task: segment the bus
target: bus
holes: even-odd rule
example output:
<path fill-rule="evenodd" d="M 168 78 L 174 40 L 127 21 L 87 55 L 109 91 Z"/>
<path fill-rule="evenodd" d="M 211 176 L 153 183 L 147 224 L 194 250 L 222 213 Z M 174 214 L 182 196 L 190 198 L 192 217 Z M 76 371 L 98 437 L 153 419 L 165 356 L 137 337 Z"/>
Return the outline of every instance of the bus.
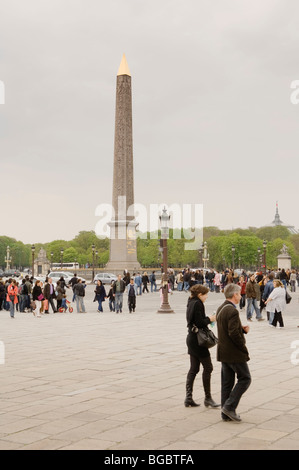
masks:
<path fill-rule="evenodd" d="M 52 263 L 51 268 L 53 270 L 75 270 L 79 268 L 79 263 L 75 262 L 72 262 L 68 263 Z"/>

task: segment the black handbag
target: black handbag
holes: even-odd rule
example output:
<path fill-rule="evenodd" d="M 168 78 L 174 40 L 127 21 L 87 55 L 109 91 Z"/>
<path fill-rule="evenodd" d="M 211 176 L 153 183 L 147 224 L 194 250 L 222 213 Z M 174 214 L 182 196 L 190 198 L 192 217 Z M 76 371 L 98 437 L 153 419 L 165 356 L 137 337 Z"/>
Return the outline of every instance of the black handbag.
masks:
<path fill-rule="evenodd" d="M 213 331 L 208 328 L 203 329 L 201 328 L 197 328 L 194 324 L 193 331 L 196 332 L 198 345 L 201 347 L 208 348 L 208 349 L 213 347 L 218 343 L 218 339 L 213 332 Z"/>
<path fill-rule="evenodd" d="M 291 302 L 292 298 L 292 297 L 289 293 L 287 289 L 286 290 L 286 303 L 289 304 Z"/>

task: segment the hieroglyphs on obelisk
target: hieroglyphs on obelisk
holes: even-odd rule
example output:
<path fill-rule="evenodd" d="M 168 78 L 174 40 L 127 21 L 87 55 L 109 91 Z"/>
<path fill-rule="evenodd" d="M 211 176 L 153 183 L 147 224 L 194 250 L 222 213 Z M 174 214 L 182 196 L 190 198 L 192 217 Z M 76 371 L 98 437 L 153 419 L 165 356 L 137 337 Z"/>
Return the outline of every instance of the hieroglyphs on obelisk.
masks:
<path fill-rule="evenodd" d="M 140 265 L 137 260 L 136 225 L 133 215 L 128 215 L 128 208 L 133 207 L 134 201 L 133 149 L 132 120 L 132 101 L 131 76 L 125 55 L 124 54 L 117 74 L 116 91 L 115 126 L 114 151 L 113 182 L 113 190 L 112 203 L 114 211 L 114 217 L 109 224 L 110 228 L 110 257 L 105 269 L 122 274 L 125 269 L 132 273 L 140 269 Z"/>

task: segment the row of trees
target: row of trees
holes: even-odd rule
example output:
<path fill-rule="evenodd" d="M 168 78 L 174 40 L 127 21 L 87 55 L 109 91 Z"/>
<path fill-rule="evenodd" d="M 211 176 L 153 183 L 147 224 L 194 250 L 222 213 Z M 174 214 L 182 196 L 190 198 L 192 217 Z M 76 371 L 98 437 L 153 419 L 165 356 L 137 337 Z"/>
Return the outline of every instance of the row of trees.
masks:
<path fill-rule="evenodd" d="M 205 227 L 203 231 L 204 239 L 207 243 L 209 256 L 209 266 L 218 269 L 233 265 L 233 256 L 235 268 L 239 266 L 250 269 L 261 265 L 258 256 L 258 248 L 263 252 L 263 240 L 267 241 L 266 258 L 268 267 L 273 268 L 277 267 L 277 258 L 284 243 L 292 259 L 292 266 L 296 268 L 299 266 L 299 234 L 291 235 L 287 228 L 282 226 L 271 227 L 225 230 L 221 230 L 216 227 Z M 97 266 L 103 266 L 109 261 L 109 238 L 99 239 L 93 231 L 82 231 L 71 241 L 56 240 L 43 244 L 35 244 L 36 256 L 41 248 L 45 249 L 49 260 L 60 263 L 61 257 L 61 249 L 63 249 L 63 262 L 69 262 L 77 261 L 81 265 L 92 264 L 92 244 L 97 252 Z M 182 267 L 189 265 L 193 267 L 199 267 L 201 258 L 198 250 L 187 250 L 186 245 L 192 241 L 183 237 L 183 229 L 181 233 L 181 238 L 178 237 L 178 232 L 170 229 L 170 237 L 168 241 L 168 260 L 169 266 Z M 12 266 L 17 267 L 31 266 L 32 258 L 30 245 L 6 236 L 0 236 L 0 266 L 5 267 L 6 248 L 9 244 L 12 261 Z M 137 240 L 137 246 L 138 260 L 143 267 L 158 267 L 161 261 L 161 256 L 159 239 L 150 237 L 154 234 L 147 233 Z M 236 249 L 233 255 L 232 246 Z"/>

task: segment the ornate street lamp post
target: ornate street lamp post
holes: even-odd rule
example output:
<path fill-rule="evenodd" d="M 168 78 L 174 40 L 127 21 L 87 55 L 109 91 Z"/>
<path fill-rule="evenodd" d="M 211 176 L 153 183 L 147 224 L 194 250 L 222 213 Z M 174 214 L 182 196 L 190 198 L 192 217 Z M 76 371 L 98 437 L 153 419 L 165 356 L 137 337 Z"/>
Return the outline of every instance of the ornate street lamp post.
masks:
<path fill-rule="evenodd" d="M 64 250 L 62 249 L 60 250 L 61 260 L 61 270 L 63 267 L 63 256 Z"/>
<path fill-rule="evenodd" d="M 11 262 L 12 260 L 10 256 L 10 247 L 8 246 L 7 245 L 6 256 L 5 260 L 6 264 L 6 271 L 9 271 L 10 269 Z"/>
<path fill-rule="evenodd" d="M 202 243 L 198 251 L 199 251 L 199 265 L 201 269 L 203 266 L 203 253 L 204 247 L 203 243 Z"/>
<path fill-rule="evenodd" d="M 257 272 L 260 268 L 260 260 L 261 262 L 260 257 L 261 250 L 259 246 L 258 251 L 258 255 L 257 268 Z"/>
<path fill-rule="evenodd" d="M 265 275 L 267 271 L 266 264 L 266 252 L 267 242 L 265 239 L 263 242 L 263 250 L 264 248 L 263 255 L 263 261 L 264 269 L 264 273 Z"/>
<path fill-rule="evenodd" d="M 232 268 L 234 271 L 235 267 L 234 259 L 235 253 L 235 247 L 236 246 L 232 245 Z"/>
<path fill-rule="evenodd" d="M 92 283 L 94 280 L 94 268 L 95 252 L 95 246 L 93 243 L 92 248 Z"/>
<path fill-rule="evenodd" d="M 53 252 L 50 253 L 51 257 L 51 270 L 52 272 L 53 258 Z"/>
<path fill-rule="evenodd" d="M 205 240 L 203 247 L 203 258 L 204 268 L 207 269 L 209 258 L 207 243 Z"/>
<path fill-rule="evenodd" d="M 35 245 L 33 245 L 31 246 L 32 256 L 32 276 L 34 279 L 34 263 L 35 249 Z"/>
<path fill-rule="evenodd" d="M 161 225 L 161 235 L 163 254 L 163 273 L 162 277 L 163 297 L 163 301 L 161 306 L 156 313 L 174 313 L 169 304 L 168 297 L 168 261 L 167 244 L 167 240 L 169 237 L 169 229 L 168 224 L 170 217 L 167 213 L 166 209 L 164 208 L 161 216 L 159 216 L 160 221 Z"/>

